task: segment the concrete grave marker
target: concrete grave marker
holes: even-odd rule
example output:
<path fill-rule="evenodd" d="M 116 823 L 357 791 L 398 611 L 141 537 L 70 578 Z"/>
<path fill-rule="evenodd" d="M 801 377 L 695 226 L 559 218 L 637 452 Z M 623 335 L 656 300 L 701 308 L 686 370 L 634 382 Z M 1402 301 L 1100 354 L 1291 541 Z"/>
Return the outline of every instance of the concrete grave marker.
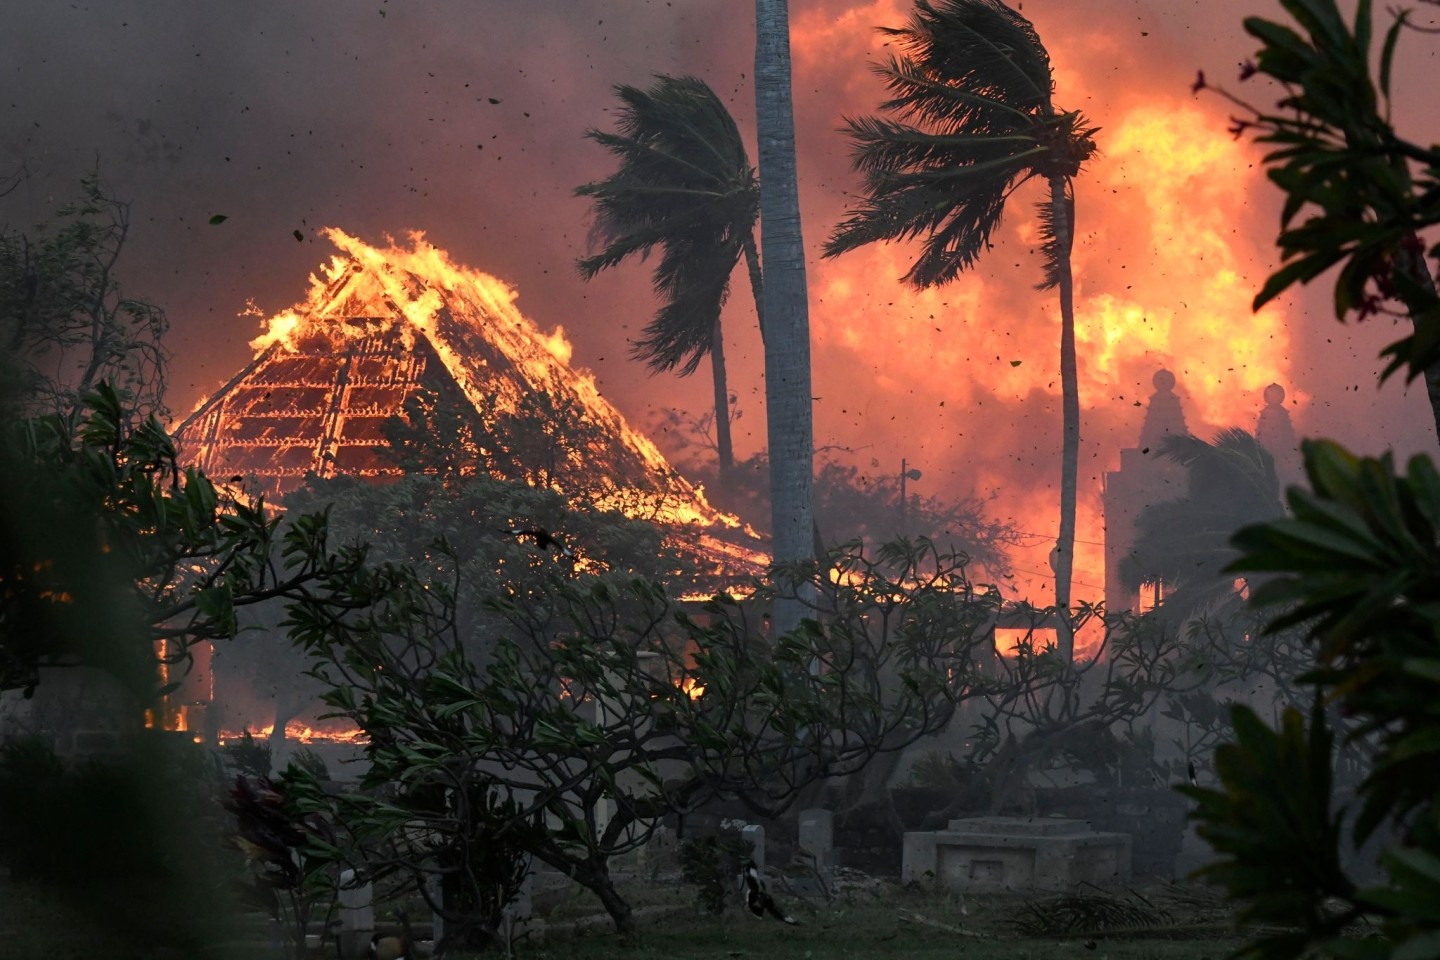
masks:
<path fill-rule="evenodd" d="M 762 875 L 764 875 L 766 862 L 765 837 L 765 830 L 762 824 L 746 824 L 740 831 L 741 839 L 750 843 L 752 848 L 751 858 Z"/>
<path fill-rule="evenodd" d="M 829 868 L 834 866 L 833 815 L 831 811 L 821 808 L 810 808 L 800 812 L 798 827 L 798 844 L 815 857 L 816 866 L 820 868 Z"/>
<path fill-rule="evenodd" d="M 338 892 L 339 947 L 342 954 L 347 957 L 360 957 L 364 956 L 375 928 L 373 897 L 373 886 L 368 882 L 360 882 L 355 870 L 343 870 L 340 875 L 340 884 Z"/>
<path fill-rule="evenodd" d="M 796 860 L 800 862 L 805 873 L 793 878 L 790 883 L 793 893 L 809 899 L 829 899 L 831 895 L 835 862 L 835 855 L 833 843 L 833 814 L 828 810 L 821 808 L 809 808 L 799 813 Z M 787 870 L 787 875 L 793 874 L 794 870 Z"/>
<path fill-rule="evenodd" d="M 1128 881 L 1132 874 L 1130 834 L 1091 831 L 1088 822 L 1057 818 L 984 817 L 952 820 L 945 831 L 905 833 L 903 844 L 902 882 L 925 881 L 929 875 L 947 890 L 958 891 L 1041 889 L 1046 890 L 1068 890 L 1081 883 L 1102 885 Z"/>

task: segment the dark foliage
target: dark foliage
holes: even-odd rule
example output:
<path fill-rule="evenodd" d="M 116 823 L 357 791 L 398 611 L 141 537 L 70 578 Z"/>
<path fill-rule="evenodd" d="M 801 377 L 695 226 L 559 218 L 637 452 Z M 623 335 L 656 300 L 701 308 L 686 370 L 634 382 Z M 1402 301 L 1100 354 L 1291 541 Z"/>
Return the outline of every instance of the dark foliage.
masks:
<path fill-rule="evenodd" d="M 726 908 L 735 898 L 742 865 L 751 859 L 753 852 L 751 845 L 732 831 L 686 838 L 681 845 L 682 876 L 686 882 L 696 886 L 696 904 L 705 912 L 718 915 L 724 913 Z"/>
<path fill-rule="evenodd" d="M 1259 109 L 1221 88 L 1214 88 L 1244 111 L 1233 129 L 1237 136 L 1249 132 L 1271 148 L 1265 159 L 1269 177 L 1286 195 L 1277 242 L 1284 262 L 1255 297 L 1256 309 L 1297 283 L 1310 283 L 1337 265 L 1332 298 L 1337 318 L 1370 316 L 1397 302 L 1414 325 L 1412 333 L 1387 347 L 1382 354 L 1390 359 L 1385 375 L 1403 369 L 1413 379 L 1440 361 L 1440 302 L 1426 258 L 1424 230 L 1440 222 L 1440 150 L 1415 143 L 1397 133 L 1392 120 L 1392 68 L 1401 36 L 1411 24 L 1409 11 L 1397 11 L 1379 46 L 1378 73 L 1374 73 L 1372 2 L 1360 0 L 1352 23 L 1346 23 L 1335 0 L 1280 0 L 1297 27 L 1255 16 L 1245 19 L 1245 30 L 1263 44 L 1255 60 L 1242 69 L 1242 80 L 1258 74 L 1279 84 L 1283 93 L 1272 109 Z M 1430 257 L 1440 256 L 1440 244 L 1429 249 Z"/>
<path fill-rule="evenodd" d="M 0 232 L 0 405 L 17 407 L 24 415 L 79 412 L 85 396 L 106 381 L 133 397 L 141 410 L 163 412 L 166 354 L 160 342 L 169 325 L 163 310 L 152 304 L 122 295 L 116 269 L 129 235 L 131 222 L 130 205 L 113 197 L 94 175 L 82 181 L 80 198 L 59 208 L 55 222 L 29 233 Z"/>
<path fill-rule="evenodd" d="M 1292 517 L 1241 531 L 1235 540 L 1243 555 L 1231 569 L 1275 575 L 1255 594 L 1255 603 L 1279 608 L 1267 629 L 1303 628 L 1314 649 L 1315 667 L 1300 680 L 1315 691 L 1310 715 L 1287 709 L 1279 730 L 1270 729 L 1245 708 L 1234 709 L 1235 741 L 1215 752 L 1222 789 L 1182 788 L 1198 801 L 1199 830 L 1222 858 L 1200 872 L 1226 887 L 1250 919 L 1292 928 L 1286 932 L 1256 939 L 1245 952 L 1277 960 L 1310 954 L 1374 957 L 1423 956 L 1440 937 L 1440 806 L 1440 738 L 1434 706 L 1440 696 L 1440 618 L 1437 614 L 1437 572 L 1440 568 L 1440 475 L 1426 457 L 1415 457 L 1400 475 L 1389 456 L 1363 460 L 1326 441 L 1306 441 L 1303 450 L 1310 489 L 1292 488 L 1288 496 Z M 1337 808 L 1334 799 L 1334 728 L 1339 723 L 1347 741 L 1373 750 L 1371 770 L 1358 788 L 1358 812 Z M 1346 820 L 1353 816 L 1355 842 L 1363 842 L 1384 827 L 1394 833 L 1379 856 L 1385 882 L 1362 888 L 1345 869 Z M 1351 940 L 1354 924 L 1364 919 L 1378 927 L 1379 937 Z"/>
<path fill-rule="evenodd" d="M 647 257 L 657 246 L 662 252 L 654 274 L 654 286 L 662 307 L 632 346 L 632 354 L 658 371 L 678 369 L 683 376 L 692 373 L 710 352 L 732 273 L 759 217 L 759 186 L 734 120 L 710 87 L 695 77 L 660 76 L 648 90 L 622 84 L 614 89 L 621 102 L 617 134 L 592 129 L 586 133 L 620 161 L 620 168 L 607 179 L 580 186 L 575 193 L 593 199 L 595 215 L 590 241 L 601 251 L 578 261 L 580 273 L 588 279 L 632 256 Z"/>

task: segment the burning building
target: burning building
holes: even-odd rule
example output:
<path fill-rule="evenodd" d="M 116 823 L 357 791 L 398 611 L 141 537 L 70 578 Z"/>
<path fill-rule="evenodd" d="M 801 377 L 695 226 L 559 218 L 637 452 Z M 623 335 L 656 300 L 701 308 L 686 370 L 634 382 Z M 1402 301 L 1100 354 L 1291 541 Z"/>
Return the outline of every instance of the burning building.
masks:
<path fill-rule="evenodd" d="M 1147 406 L 1137 446 L 1120 450 L 1120 469 L 1106 473 L 1103 491 L 1106 610 L 1115 613 L 1128 611 L 1139 614 L 1153 609 L 1163 601 L 1167 584 L 1161 582 L 1147 583 L 1142 595 L 1129 588 L 1120 572 L 1128 557 L 1132 557 L 1139 517 L 1150 506 L 1185 497 L 1188 483 L 1185 468 L 1162 453 L 1165 437 L 1189 433 L 1174 374 L 1162 368 L 1151 378 L 1155 390 Z M 1264 405 L 1257 418 L 1253 433 L 1263 448 L 1272 456 L 1282 484 L 1299 478 L 1298 442 L 1289 413 L 1283 405 L 1286 394 L 1283 387 L 1272 383 L 1263 390 Z"/>
<path fill-rule="evenodd" d="M 567 496 L 654 521 L 669 529 L 675 545 L 715 586 L 741 584 L 763 571 L 768 559 L 758 536 L 736 518 L 711 506 L 702 491 L 671 468 L 657 448 L 602 397 L 592 376 L 570 367 L 570 348 L 560 331 L 547 335 L 514 307 L 514 292 L 496 278 L 455 264 L 417 233 L 407 246 L 373 247 L 335 228 L 323 232 L 342 251 L 313 276 L 306 301 L 269 319 L 266 332 L 252 342 L 255 358 L 183 421 L 176 434 L 182 457 L 211 476 L 243 478 L 247 487 L 280 502 L 312 477 L 354 476 L 386 483 L 405 472 L 392 455 L 385 428 L 416 402 L 450 406 L 481 422 L 538 408 L 531 401 L 542 398 L 541 410 L 564 410 L 580 424 L 570 437 L 553 436 L 563 424 L 539 423 L 562 467 L 526 476 Z"/>
<path fill-rule="evenodd" d="M 183 421 L 176 434 L 184 458 L 213 477 L 244 476 L 269 497 L 282 499 L 311 476 L 351 475 L 384 481 L 404 472 L 386 453 L 385 423 L 405 413 L 406 403 L 425 396 L 464 407 L 483 418 L 520 411 L 528 397 L 546 396 L 549 408 L 571 410 L 586 424 L 580 441 L 559 446 L 567 470 L 552 473 L 552 485 L 567 495 L 586 495 L 598 505 L 702 533 L 691 541 L 717 575 L 741 579 L 761 571 L 766 561 L 757 535 L 735 517 L 716 509 L 600 393 L 592 376 L 569 367 L 570 348 L 561 331 L 547 335 L 514 307 L 514 291 L 492 276 L 451 263 L 446 254 L 413 233 L 411 248 L 376 248 L 333 228 L 324 234 L 343 251 L 312 279 L 307 301 L 268 320 L 268 330 L 253 342 L 255 359 Z M 585 477 L 585 490 L 566 489 L 565 476 Z"/>
<path fill-rule="evenodd" d="M 1120 569 L 1135 540 L 1137 519 L 1147 506 L 1182 496 L 1185 489 L 1185 473 L 1182 467 L 1161 454 L 1162 443 L 1167 435 L 1183 435 L 1189 433 L 1180 399 L 1174 391 L 1177 380 L 1172 372 L 1162 369 L 1154 374 L 1152 381 L 1155 391 L 1148 402 L 1137 447 L 1122 448 L 1120 469 L 1106 473 L 1103 491 L 1103 509 L 1105 536 L 1105 605 L 1109 612 L 1145 612 L 1159 603 L 1160 584 L 1154 585 L 1155 594 L 1145 599 L 1131 593 L 1124 586 Z"/>
<path fill-rule="evenodd" d="M 400 474 L 400 468 L 380 455 L 386 441 L 380 427 L 422 391 L 469 405 L 481 414 L 516 411 L 527 394 L 544 394 L 575 408 L 596 428 L 567 454 L 584 473 L 606 479 L 612 489 L 647 494 L 668 504 L 661 513 L 666 520 L 736 528 L 738 521 L 710 507 L 702 494 L 671 469 L 659 450 L 602 397 L 592 377 L 569 367 L 570 348 L 561 331 L 547 335 L 514 307 L 514 292 L 496 278 L 451 263 L 445 254 L 414 233 L 411 249 L 372 247 L 334 228 L 324 234 L 342 250 L 312 281 L 307 301 L 268 320 L 268 331 L 254 341 L 255 359 L 183 421 L 177 435 L 189 460 L 213 476 L 236 474 L 257 479 L 267 494 L 280 495 L 299 486 L 310 473 L 322 477 L 346 474 L 377 479 Z"/>

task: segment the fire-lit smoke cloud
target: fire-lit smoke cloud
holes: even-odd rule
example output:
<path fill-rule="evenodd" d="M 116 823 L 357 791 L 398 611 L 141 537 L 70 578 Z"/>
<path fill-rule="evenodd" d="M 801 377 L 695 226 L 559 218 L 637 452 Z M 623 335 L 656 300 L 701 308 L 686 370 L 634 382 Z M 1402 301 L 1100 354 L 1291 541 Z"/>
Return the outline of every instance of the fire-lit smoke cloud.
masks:
<path fill-rule="evenodd" d="M 118 0 L 85 8 L 56 4 L 17 5 L 0 34 L 0 60 L 13 67 L 0 128 L 0 172 L 22 159 L 33 176 L 0 205 L 0 224 L 25 225 L 43 217 L 94 167 L 136 206 L 131 245 L 122 269 L 127 292 L 161 302 L 174 319 L 171 407 L 183 412 L 249 360 L 256 319 L 237 316 L 251 297 L 270 316 L 303 295 L 306 275 L 331 253 L 314 231 L 331 223 L 374 244 L 416 228 L 453 257 L 513 286 L 519 308 L 547 331 L 564 325 L 578 366 L 637 424 L 661 408 L 703 412 L 711 399 L 707 376 L 651 378 L 628 357 L 628 342 L 653 313 L 647 266 L 627 266 L 582 284 L 572 265 L 586 251 L 587 209 L 573 187 L 610 173 L 611 158 L 582 132 L 613 124 L 614 83 L 645 84 L 652 73 L 695 73 L 708 81 L 731 108 L 753 148 L 753 31 L 750 7 L 729 0 L 377 3 L 364 7 L 262 0 L 231 9 L 174 0 Z M 1197 68 L 1222 81 L 1255 47 L 1238 26 L 1254 4 L 1032 0 L 1016 5 L 1034 21 L 1053 58 L 1058 106 L 1083 110 L 1100 128 L 1101 155 L 1079 177 L 1075 260 L 1084 434 L 1077 596 L 1100 596 L 1098 488 L 1120 445 L 1134 444 L 1155 369 L 1176 372 L 1192 430 L 1253 425 L 1265 384 L 1281 381 L 1301 432 L 1333 434 L 1367 449 L 1433 447 L 1420 391 L 1375 391 L 1376 353 L 1391 331 L 1336 326 L 1321 295 L 1250 314 L 1249 299 L 1272 265 L 1278 202 L 1260 173 L 1257 149 L 1228 137 L 1226 104 L 1188 91 Z M 1054 293 L 1036 291 L 1034 191 L 1015 195 L 994 248 L 971 275 L 923 294 L 900 286 L 911 250 L 884 246 L 821 262 L 817 252 L 857 185 L 838 126 L 843 116 L 874 112 L 885 93 L 868 64 L 885 51 L 874 26 L 903 24 L 910 7 L 901 0 L 792 0 L 795 95 L 804 230 L 809 250 L 818 444 L 846 448 L 868 470 L 898 472 L 901 456 L 924 471 L 924 494 L 993 496 L 991 509 L 1033 535 L 1015 587 L 1041 601 L 1056 522 L 1059 447 L 1058 322 Z M 742 454 L 764 444 L 761 355 L 747 286 L 739 275 L 725 316 Z M 1426 63 L 1401 58 L 1396 90 L 1429 90 Z"/>
<path fill-rule="evenodd" d="M 1037 29 L 1049 40 L 1057 76 L 1056 104 L 1083 108 L 1100 127 L 1101 154 L 1076 182 L 1078 236 L 1074 256 L 1083 438 L 1075 594 L 1098 600 L 1103 581 L 1101 473 L 1112 466 L 1117 447 L 1135 444 L 1152 375 L 1163 366 L 1180 378 L 1191 428 L 1254 424 L 1265 385 L 1293 383 L 1289 325 L 1280 306 L 1252 316 L 1248 305 L 1268 266 L 1266 210 L 1253 204 L 1262 182 L 1255 148 L 1224 135 L 1224 113 L 1195 100 L 1184 85 L 1137 98 L 1110 89 L 1136 79 L 1097 77 L 1072 67 L 1073 60 L 1103 55 L 1112 38 L 1037 17 Z M 913 245 L 879 247 L 818 264 L 811 278 L 821 359 L 817 375 L 820 429 L 857 439 L 856 446 L 902 453 L 994 498 L 993 508 L 1029 532 L 1031 547 L 1017 558 L 1017 591 L 1039 601 L 1051 595 L 1047 561 L 1058 521 L 1059 442 L 1058 305 L 1054 293 L 1034 290 L 1039 274 L 1036 204 L 1049 196 L 1040 185 L 1013 195 L 999 239 L 977 270 L 944 288 L 916 292 L 897 283 L 914 256 Z M 844 91 L 847 113 L 872 112 L 884 93 L 879 80 L 847 69 L 853 59 L 880 57 L 885 37 L 853 29 L 854 13 L 845 19 L 798 18 L 797 70 L 820 73 L 810 89 Z M 883 0 L 863 8 L 872 23 L 903 24 L 904 5 Z M 869 383 L 869 391 L 837 390 L 843 403 L 827 395 L 827 382 Z M 1058 45 L 1056 36 L 1075 36 L 1074 48 Z M 877 405 L 889 410 L 881 423 L 872 415 Z M 886 441 L 905 435 L 908 450 Z"/>

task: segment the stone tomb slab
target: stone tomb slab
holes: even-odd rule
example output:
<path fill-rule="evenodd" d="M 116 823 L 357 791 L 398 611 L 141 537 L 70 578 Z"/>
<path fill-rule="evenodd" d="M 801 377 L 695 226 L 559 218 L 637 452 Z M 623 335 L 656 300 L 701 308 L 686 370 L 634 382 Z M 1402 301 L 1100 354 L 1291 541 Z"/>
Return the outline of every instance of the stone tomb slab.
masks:
<path fill-rule="evenodd" d="M 947 890 L 966 892 L 1037 889 L 1051 891 L 1066 891 L 1083 882 L 1102 885 L 1128 881 L 1132 875 L 1131 838 L 1128 834 L 1094 832 L 1087 821 L 1053 818 L 982 817 L 952 820 L 945 831 L 905 833 L 903 846 L 902 881 L 924 882 L 931 877 Z"/>

